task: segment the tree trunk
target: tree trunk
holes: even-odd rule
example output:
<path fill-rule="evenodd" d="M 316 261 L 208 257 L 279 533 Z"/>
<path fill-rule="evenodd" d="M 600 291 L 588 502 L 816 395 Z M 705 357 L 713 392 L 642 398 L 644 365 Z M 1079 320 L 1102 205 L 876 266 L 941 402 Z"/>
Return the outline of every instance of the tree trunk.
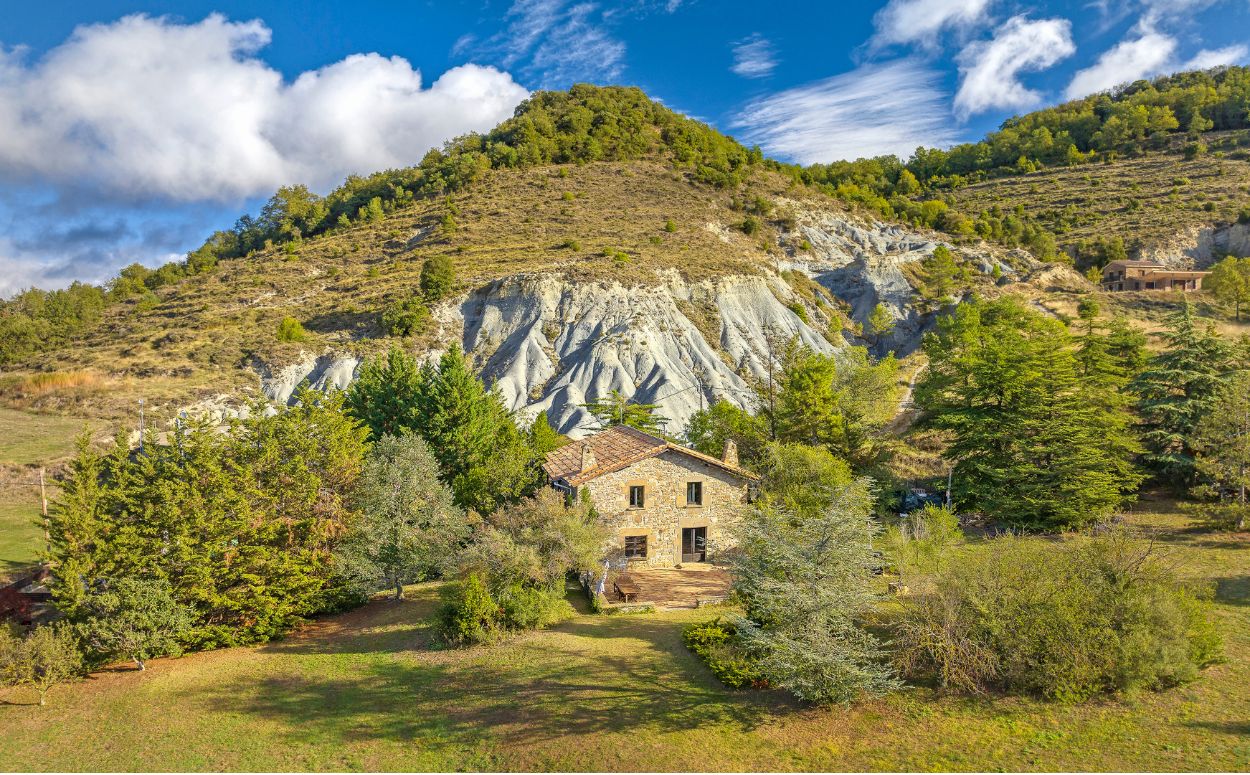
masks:
<path fill-rule="evenodd" d="M 135 657 L 134 660 L 139 671 L 146 671 L 145 661 L 143 659 Z"/>
<path fill-rule="evenodd" d="M 47 689 L 38 689 L 39 697 L 39 706 L 45 706 L 46 702 L 46 697 Z"/>
<path fill-rule="evenodd" d="M 395 586 L 395 593 L 394 598 L 396 601 L 404 599 L 404 592 L 402 583 L 396 579 Z"/>

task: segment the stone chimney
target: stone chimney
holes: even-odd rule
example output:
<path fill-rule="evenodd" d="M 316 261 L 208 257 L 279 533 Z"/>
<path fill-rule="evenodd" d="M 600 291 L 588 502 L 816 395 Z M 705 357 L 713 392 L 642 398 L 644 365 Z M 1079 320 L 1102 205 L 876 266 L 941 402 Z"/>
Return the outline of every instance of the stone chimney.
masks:
<path fill-rule="evenodd" d="M 723 462 L 729 465 L 737 467 L 739 463 L 738 451 L 736 442 L 727 438 L 722 458 Z"/>
<path fill-rule="evenodd" d="M 583 442 L 581 449 L 581 455 L 580 472 L 586 472 L 596 467 L 596 458 L 589 442 Z"/>

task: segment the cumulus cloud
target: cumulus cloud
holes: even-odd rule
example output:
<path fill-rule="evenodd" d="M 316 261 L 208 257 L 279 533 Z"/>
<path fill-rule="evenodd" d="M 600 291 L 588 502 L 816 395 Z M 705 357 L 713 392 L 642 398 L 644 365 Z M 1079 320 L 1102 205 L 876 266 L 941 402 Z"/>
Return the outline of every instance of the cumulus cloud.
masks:
<path fill-rule="evenodd" d="M 1076 52 L 1071 33 L 1071 23 L 1065 19 L 1031 20 L 1022 15 L 1011 18 L 996 30 L 992 39 L 973 43 L 964 48 L 956 58 L 961 78 L 954 105 L 957 113 L 964 117 L 990 109 L 1016 109 L 1029 107 L 1041 101 L 1041 95 L 1019 81 L 1020 73 L 1043 71 Z"/>
<path fill-rule="evenodd" d="M 938 35 L 945 29 L 965 29 L 984 23 L 988 18 L 988 10 L 994 0 L 892 0 L 874 16 L 875 34 L 871 42 L 873 48 L 897 44 L 918 44 L 928 47 L 936 46 Z"/>
<path fill-rule="evenodd" d="M 35 60 L 22 49 L 0 49 L 0 235 L 1 294 L 25 285 L 57 286 L 74 279 L 101 280 L 129 262 L 159 263 L 190 248 L 242 206 L 286 184 L 303 183 L 324 191 L 349 174 L 414 164 L 430 148 L 464 132 L 488 129 L 509 116 L 528 91 L 499 69 L 468 64 L 448 70 L 431 84 L 403 58 L 360 53 L 288 80 L 257 56 L 272 36 L 260 20 L 236 22 L 216 14 L 191 25 L 142 15 L 76 29 L 69 39 Z"/>
<path fill-rule="evenodd" d="M 270 30 L 260 21 L 232 22 L 217 14 L 192 25 L 137 14 L 113 23 L 79 27 L 68 40 L 36 62 L 26 62 L 21 51 L 0 52 L 0 175 L 14 179 L 94 188 L 140 199 L 163 198 L 180 201 L 233 200 L 269 192 L 280 185 L 299 181 L 324 189 L 347 174 L 415 163 L 431 147 L 459 133 L 488 128 L 509 115 L 528 92 L 503 71 L 468 64 L 449 71 L 428 86 L 405 59 L 363 53 L 299 76 L 291 83 L 255 55 L 270 41 Z"/>
<path fill-rule="evenodd" d="M 1216 49 L 1203 49 L 1187 60 L 1177 59 L 1178 42 L 1175 37 L 1155 28 L 1156 17 L 1147 17 L 1134 27 L 1129 37 L 1102 53 L 1094 64 L 1077 72 L 1073 77 L 1065 92 L 1067 98 L 1074 99 L 1110 89 L 1139 79 L 1148 78 L 1179 70 L 1197 70 L 1242 63 L 1250 52 L 1250 47 L 1238 44 Z"/>
<path fill-rule="evenodd" d="M 748 142 L 757 143 L 773 154 L 805 164 L 888 154 L 906 157 L 919 145 L 949 145 L 957 140 L 947 105 L 947 95 L 940 89 L 941 75 L 915 59 L 901 59 L 884 63 L 865 65 L 847 73 L 766 96 L 747 105 L 732 122 Z"/>
<path fill-rule="evenodd" d="M 734 61 L 730 71 L 740 76 L 748 78 L 761 78 L 769 76 L 777 65 L 775 54 L 771 42 L 759 35 L 755 34 L 733 45 L 733 53 Z"/>

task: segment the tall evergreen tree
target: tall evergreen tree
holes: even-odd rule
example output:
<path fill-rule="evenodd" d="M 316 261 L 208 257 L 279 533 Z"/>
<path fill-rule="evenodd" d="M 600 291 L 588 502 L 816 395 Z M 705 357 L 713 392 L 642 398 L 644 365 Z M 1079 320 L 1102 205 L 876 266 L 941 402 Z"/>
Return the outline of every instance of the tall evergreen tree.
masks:
<path fill-rule="evenodd" d="M 423 383 L 423 374 L 415 358 L 397 346 L 392 346 L 386 354 L 367 359 L 361 366 L 356 379 L 347 390 L 346 405 L 348 412 L 367 426 L 371 439 L 376 440 L 387 434 L 397 435 L 413 431 L 417 424 L 418 402 Z"/>
<path fill-rule="evenodd" d="M 878 695 L 897 687 L 878 638 L 864 626 L 863 619 L 876 603 L 870 569 L 875 525 L 871 519 L 872 497 L 867 480 L 832 486 L 825 506 L 800 517 L 771 503 L 758 503 L 735 528 L 739 547 L 732 559 L 735 592 L 744 603 L 745 617 L 735 617 L 734 628 L 748 652 L 757 655 L 759 668 L 773 685 L 787 689 L 801 699 L 822 704 L 849 703 L 864 696 Z"/>
<path fill-rule="evenodd" d="M 459 347 L 453 344 L 436 365 L 428 365 L 422 369 L 413 429 L 428 442 L 460 506 L 487 513 L 502 504 L 518 499 L 534 489 L 540 482 L 536 456 L 497 393 L 491 390 L 473 373 Z"/>
<path fill-rule="evenodd" d="M 1130 460 L 1138 448 L 1130 430 L 1130 417 L 1108 381 L 1081 378 L 1073 340 L 1062 324 L 1027 309 L 1013 298 L 964 304 L 939 322 L 938 330 L 926 337 L 924 347 L 932 365 L 917 388 L 917 397 L 932 424 L 954 434 L 948 453 L 957 461 L 953 473 L 956 497 L 964 510 L 982 511 L 1008 523 L 1032 529 L 1060 529 L 1079 526 L 1109 515 L 1129 498 L 1141 480 Z"/>
<path fill-rule="evenodd" d="M 1195 319 L 1193 305 L 1186 299 L 1167 321 L 1164 350 L 1153 357 L 1130 386 L 1138 398 L 1137 408 L 1142 420 L 1142 439 L 1146 448 L 1145 461 L 1163 480 L 1179 486 L 1189 487 L 1196 481 L 1193 442 L 1195 429 L 1217 404 L 1231 368 L 1232 349 L 1209 326 L 1201 327 Z"/>
<path fill-rule="evenodd" d="M 223 434 L 201 421 L 180 426 L 169 445 L 150 438 L 139 453 L 120 443 L 103 459 L 84 442 L 63 483 L 64 489 L 50 516 L 50 558 L 53 570 L 52 591 L 58 606 L 73 622 L 89 618 L 91 597 L 127 578 L 169 583 L 175 601 L 194 610 L 194 624 L 182 641 L 191 646 L 226 645 L 264 640 L 279 634 L 302 617 L 325 608 L 335 594 L 330 549 L 350 518 L 346 500 L 363 459 L 365 430 L 341 412 L 342 395 L 300 392 L 296 405 L 271 415 L 257 408 Z"/>
<path fill-rule="evenodd" d="M 1194 442 L 1196 452 L 1195 467 L 1200 483 L 1195 489 L 1195 494 L 1210 501 L 1199 509 L 1221 526 L 1244 530 L 1250 518 L 1250 372 L 1240 371 L 1231 379 L 1212 410 L 1197 426 Z"/>

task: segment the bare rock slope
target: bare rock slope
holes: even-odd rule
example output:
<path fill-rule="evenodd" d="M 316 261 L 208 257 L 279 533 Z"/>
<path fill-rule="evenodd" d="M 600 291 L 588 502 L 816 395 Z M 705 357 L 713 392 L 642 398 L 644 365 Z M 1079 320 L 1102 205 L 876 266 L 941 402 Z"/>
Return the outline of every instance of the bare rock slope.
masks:
<path fill-rule="evenodd" d="M 554 428 L 575 437 L 594 431 L 595 424 L 582 405 L 615 390 L 637 402 L 657 404 L 671 433 L 680 433 L 694 412 L 721 398 L 742 407 L 752 406 L 751 384 L 765 377 L 771 349 L 794 337 L 818 352 L 835 353 L 858 341 L 849 324 L 863 323 L 879 303 L 896 319 L 893 335 L 872 343 L 877 349 L 910 353 L 933 317 L 919 309 L 904 267 L 931 254 L 938 244 L 932 237 L 897 226 L 855 221 L 844 213 L 796 209 L 795 233 L 781 234 L 780 244 L 789 247 L 789 257 L 757 272 L 691 282 L 676 271 L 658 272 L 651 283 L 575 282 L 558 272 L 523 273 L 490 282 L 437 311 L 444 339 L 459 338 L 486 380 L 497 388 L 508 406 L 527 418 L 545 410 Z M 259 366 L 262 391 L 273 401 L 288 402 L 300 383 L 323 389 L 347 387 L 361 362 L 355 353 L 306 354 L 294 364 Z M 788 283 L 784 270 L 797 270 L 826 289 L 840 303 L 828 305 Z M 987 252 L 964 253 L 985 273 L 996 265 L 1014 271 Z"/>

